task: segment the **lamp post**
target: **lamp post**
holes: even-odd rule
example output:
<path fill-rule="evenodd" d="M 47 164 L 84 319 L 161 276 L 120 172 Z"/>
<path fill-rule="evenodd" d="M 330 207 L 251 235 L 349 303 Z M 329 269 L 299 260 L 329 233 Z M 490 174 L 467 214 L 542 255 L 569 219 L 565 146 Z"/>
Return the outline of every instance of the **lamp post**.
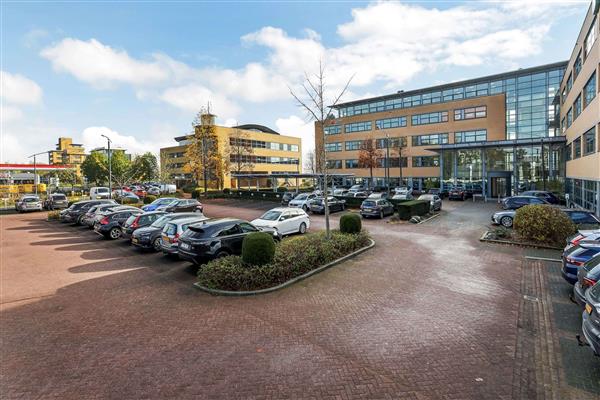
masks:
<path fill-rule="evenodd" d="M 107 136 L 103 134 L 101 134 L 101 136 L 107 139 L 108 158 L 109 170 L 109 199 L 112 199 L 112 164 L 111 143 L 111 139 Z"/>
<path fill-rule="evenodd" d="M 390 142 L 389 133 L 385 132 L 386 140 L 386 157 L 385 162 L 386 180 L 387 194 L 389 198 L 390 192 L 390 177 L 389 160 L 390 156 L 389 143 Z"/>
<path fill-rule="evenodd" d="M 37 179 L 37 171 L 36 156 L 49 153 L 49 151 L 46 151 L 42 152 L 36 153 L 28 157 L 29 158 L 33 158 L 34 164 L 33 162 L 34 170 L 34 188 L 36 196 L 38 194 Z"/>

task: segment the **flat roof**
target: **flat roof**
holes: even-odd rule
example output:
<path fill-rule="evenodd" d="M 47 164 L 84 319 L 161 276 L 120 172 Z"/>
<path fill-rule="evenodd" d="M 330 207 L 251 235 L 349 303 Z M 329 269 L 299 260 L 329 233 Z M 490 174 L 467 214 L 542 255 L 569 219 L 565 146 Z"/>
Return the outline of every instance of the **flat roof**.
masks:
<path fill-rule="evenodd" d="M 554 143 L 566 143 L 566 136 L 554 136 L 556 137 L 533 138 L 523 139 L 503 140 L 479 142 L 443 144 L 436 148 L 427 148 L 428 151 L 438 152 L 442 150 L 463 149 L 468 149 L 490 147 L 509 147 L 529 145 L 539 145 L 543 143 L 551 144 Z"/>
<path fill-rule="evenodd" d="M 324 174 L 300 173 L 269 173 L 271 174 L 263 173 L 259 173 L 255 174 L 231 174 L 232 177 L 237 178 L 291 178 L 319 178 L 324 176 Z M 326 174 L 330 177 L 350 177 L 355 175 L 353 174 L 348 173 L 344 174 Z"/>
<path fill-rule="evenodd" d="M 332 108 L 337 109 L 347 106 L 365 103 L 369 102 L 400 98 L 405 96 L 409 96 L 434 91 L 439 91 L 452 88 L 459 86 L 479 83 L 483 81 L 502 79 L 517 74 L 527 74 L 534 73 L 561 67 L 566 68 L 569 61 L 568 60 L 532 67 L 519 69 L 507 72 L 491 75 L 439 85 L 406 91 L 399 91 L 392 94 L 351 101 L 338 104 Z"/>
<path fill-rule="evenodd" d="M 220 127 L 245 130 L 254 131 L 276 135 L 281 135 L 281 134 L 266 126 L 258 124 L 243 124 L 239 125 L 230 127 L 215 125 Z M 173 139 L 178 142 L 185 140 L 194 134 L 193 132 L 182 136 L 178 136 Z"/>

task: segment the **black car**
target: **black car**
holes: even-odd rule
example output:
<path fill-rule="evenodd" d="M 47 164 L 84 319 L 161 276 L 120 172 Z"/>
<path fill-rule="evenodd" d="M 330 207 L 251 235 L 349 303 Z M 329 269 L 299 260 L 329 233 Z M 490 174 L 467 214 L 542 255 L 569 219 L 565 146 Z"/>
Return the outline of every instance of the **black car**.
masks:
<path fill-rule="evenodd" d="M 166 214 L 164 211 L 152 211 L 150 212 L 145 212 L 141 214 L 135 214 L 130 216 L 123 224 L 121 229 L 122 231 L 122 237 L 127 239 L 131 239 L 133 232 L 138 229 L 149 226 L 162 216 Z"/>
<path fill-rule="evenodd" d="M 104 199 L 100 200 L 86 200 L 77 202 L 73 204 L 68 208 L 60 212 L 60 221 L 68 223 L 74 223 L 77 225 L 81 224 L 82 219 L 91 207 L 102 204 L 118 204 L 113 200 Z"/>
<path fill-rule="evenodd" d="M 327 198 L 327 203 L 329 211 L 330 212 L 343 211 L 345 208 L 345 201 L 344 201 L 331 196 Z M 323 214 L 325 213 L 325 205 L 323 197 L 317 197 L 311 201 L 309 208 L 312 213 L 316 213 Z"/>
<path fill-rule="evenodd" d="M 281 204 L 285 206 L 287 206 L 291 200 L 295 197 L 295 193 L 293 192 L 285 192 L 282 197 Z"/>
<path fill-rule="evenodd" d="M 169 213 L 192 212 L 196 212 L 203 213 L 203 206 L 198 200 L 194 199 L 179 199 L 171 203 L 166 206 L 160 207 L 156 211 L 164 211 Z"/>
<path fill-rule="evenodd" d="M 127 219 L 133 215 L 143 214 L 143 211 L 138 209 L 129 209 L 115 212 L 108 214 L 97 223 L 94 227 L 95 232 L 104 236 L 105 238 L 114 240 L 119 238 L 122 234 L 121 228 Z"/>
<path fill-rule="evenodd" d="M 597 253 L 580 268 L 578 269 L 577 276 L 577 281 L 574 285 L 573 293 L 573 297 L 578 304 L 583 307 L 586 303 L 585 298 L 585 293 L 587 289 L 596 284 L 600 279 L 600 253 Z"/>
<path fill-rule="evenodd" d="M 557 196 L 552 193 L 547 191 L 542 191 L 532 190 L 530 191 L 526 191 L 520 194 L 520 195 L 525 196 L 532 196 L 540 198 L 546 201 L 551 204 L 559 204 L 560 200 Z"/>
<path fill-rule="evenodd" d="M 507 198 L 503 200 L 502 207 L 504 209 L 508 209 L 515 210 L 527 205 L 533 205 L 550 204 L 543 199 L 537 197 L 531 196 L 513 196 Z"/>
<path fill-rule="evenodd" d="M 178 213 L 166 214 L 154 221 L 151 225 L 137 229 L 133 233 L 131 239 L 132 244 L 143 249 L 153 249 L 156 251 L 161 251 L 161 237 L 162 231 L 167 222 L 178 219 L 194 217 L 199 215 L 196 213 L 191 213 Z"/>
<path fill-rule="evenodd" d="M 367 199 L 362 202 L 360 209 L 360 213 L 363 218 L 370 217 L 378 217 L 383 219 L 386 215 L 394 215 L 394 205 L 385 199 Z"/>
<path fill-rule="evenodd" d="M 467 196 L 467 191 L 465 187 L 463 186 L 453 186 L 450 190 L 448 194 L 448 200 L 465 200 Z"/>
<path fill-rule="evenodd" d="M 600 284 L 596 284 L 586 292 L 585 297 L 586 302 L 582 317 L 582 330 L 586 341 L 590 346 L 596 355 L 600 355 Z"/>
<path fill-rule="evenodd" d="M 43 205 L 45 209 L 50 210 L 60 209 L 64 209 L 68 208 L 68 200 L 67 196 L 61 193 L 53 193 L 48 196 L 48 198 L 44 201 Z"/>
<path fill-rule="evenodd" d="M 270 228 L 258 228 L 246 221 L 232 218 L 222 218 L 220 219 L 208 220 L 190 225 L 186 231 L 179 237 L 178 252 L 180 258 L 191 262 L 197 265 L 212 259 L 232 255 L 240 255 L 242 250 L 242 245 L 244 237 L 250 233 L 262 231 L 273 235 L 275 240 L 282 240 L 276 229 Z"/>
<path fill-rule="evenodd" d="M 584 210 L 574 209 L 562 209 L 569 217 L 578 227 L 578 229 L 600 229 L 600 219 L 597 218 L 593 212 Z"/>

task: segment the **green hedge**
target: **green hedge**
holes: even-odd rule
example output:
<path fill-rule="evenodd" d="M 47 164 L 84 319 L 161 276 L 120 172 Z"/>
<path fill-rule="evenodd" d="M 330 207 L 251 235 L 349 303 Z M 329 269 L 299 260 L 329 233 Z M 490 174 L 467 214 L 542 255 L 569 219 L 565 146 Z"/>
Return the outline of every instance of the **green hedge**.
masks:
<path fill-rule="evenodd" d="M 430 202 L 422 200 L 412 200 L 408 201 L 405 201 L 395 206 L 398 212 L 398 214 L 400 219 L 405 220 L 409 220 L 413 216 L 421 216 L 427 214 L 430 210 Z"/>
<path fill-rule="evenodd" d="M 340 219 L 340 231 L 343 233 L 347 233 L 352 234 L 361 232 L 362 227 L 362 223 L 360 215 L 353 213 L 349 213 L 341 216 Z"/>
<path fill-rule="evenodd" d="M 272 262 L 261 266 L 252 266 L 247 264 L 238 256 L 228 256 L 211 261 L 198 270 L 198 283 L 208 288 L 234 291 L 257 290 L 275 286 L 308 272 L 364 247 L 370 243 L 368 234 L 364 231 L 358 234 L 344 234 L 338 231 L 332 231 L 330 240 L 326 239 L 325 232 L 321 232 L 292 237 L 285 240 L 276 246 L 275 255 Z"/>
<path fill-rule="evenodd" d="M 275 243 L 272 235 L 264 232 L 253 232 L 244 237 L 242 245 L 242 258 L 243 262 L 249 265 L 259 266 L 272 262 L 275 252 Z"/>

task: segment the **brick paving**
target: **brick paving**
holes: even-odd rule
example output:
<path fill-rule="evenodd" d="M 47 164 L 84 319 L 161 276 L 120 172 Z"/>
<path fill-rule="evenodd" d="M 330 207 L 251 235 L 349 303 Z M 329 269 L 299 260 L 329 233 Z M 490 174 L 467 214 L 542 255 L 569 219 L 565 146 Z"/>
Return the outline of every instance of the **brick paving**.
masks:
<path fill-rule="evenodd" d="M 521 249 L 483 244 L 477 240 L 495 204 L 444 203 L 444 215 L 423 225 L 393 225 L 377 220 L 364 222 L 377 243 L 374 250 L 282 291 L 252 298 L 224 298 L 211 296 L 193 289 L 194 271 L 188 264 L 132 249 L 128 245 L 102 240 L 88 229 L 43 222 L 43 214 L 1 216 L 1 331 L 0 394 L 7 399 L 58 398 L 63 399 L 128 398 L 285 399 L 467 399 L 555 398 L 555 391 L 543 389 L 546 384 L 556 385 L 555 367 L 540 372 L 529 363 L 531 342 L 523 341 L 519 310 L 523 313 Z M 235 201 L 218 200 L 206 204 L 207 215 L 256 218 L 271 205 L 257 202 L 242 207 Z M 323 227 L 323 217 L 314 216 L 312 230 Z"/>

